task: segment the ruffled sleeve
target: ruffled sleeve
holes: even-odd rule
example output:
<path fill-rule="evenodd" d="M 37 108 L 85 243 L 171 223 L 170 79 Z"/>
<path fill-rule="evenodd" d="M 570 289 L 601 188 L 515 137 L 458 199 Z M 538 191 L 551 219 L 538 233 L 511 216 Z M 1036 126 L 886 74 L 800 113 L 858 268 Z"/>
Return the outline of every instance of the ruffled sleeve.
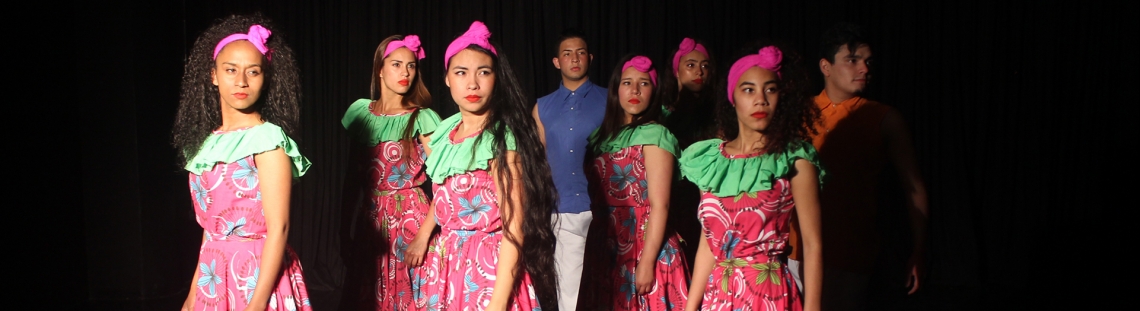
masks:
<path fill-rule="evenodd" d="M 654 123 L 650 123 L 637 126 L 636 128 L 626 128 L 612 138 L 604 142 L 600 142 L 599 132 L 596 130 L 592 133 L 589 139 L 595 153 L 597 154 L 614 152 L 631 146 L 644 145 L 653 145 L 669 152 L 676 158 L 680 152 L 676 138 L 670 131 L 660 124 Z"/>
<path fill-rule="evenodd" d="M 353 141 L 370 146 L 374 146 L 385 141 L 397 141 L 403 139 L 403 134 L 411 118 L 412 112 L 396 115 L 377 116 L 369 110 L 371 99 L 359 99 L 349 107 L 341 121 L 344 128 L 349 131 Z M 438 114 L 428 108 L 421 108 L 416 118 L 415 130 L 422 135 L 430 134 L 434 131 L 440 121 Z"/>
<path fill-rule="evenodd" d="M 679 160 L 681 173 L 684 177 L 692 182 L 702 191 L 709 191 L 720 197 L 734 196 L 744 192 L 750 193 L 760 191 L 769 190 L 777 179 L 786 177 L 793 168 L 796 160 L 801 159 L 807 160 L 817 167 L 821 187 L 825 172 L 819 161 L 815 148 L 807 142 L 797 141 L 790 144 L 785 152 L 778 154 L 765 154 L 757 156 L 740 158 L 729 158 L 724 156 L 722 149 L 724 141 L 719 139 L 711 139 L 694 143 L 685 150 Z"/>
<path fill-rule="evenodd" d="M 185 169 L 193 174 L 201 174 L 212 169 L 219 162 L 229 164 L 246 157 L 281 148 L 292 161 L 292 176 L 295 178 L 303 176 L 311 166 L 311 162 L 300 153 L 296 144 L 279 126 L 267 122 L 247 129 L 223 133 L 213 134 L 207 137 L 198 153 L 186 164 Z"/>
<path fill-rule="evenodd" d="M 461 114 L 458 113 L 441 121 L 438 128 L 430 137 L 430 145 L 431 153 L 425 162 L 426 173 L 434 182 L 439 183 L 450 176 L 476 170 L 489 170 L 489 161 L 495 157 L 494 150 L 495 140 L 487 129 L 472 137 L 468 137 L 457 143 L 453 143 L 449 136 L 454 129 L 458 126 L 461 120 Z M 507 150 L 517 150 L 515 139 L 512 132 L 507 128 L 505 137 Z"/>

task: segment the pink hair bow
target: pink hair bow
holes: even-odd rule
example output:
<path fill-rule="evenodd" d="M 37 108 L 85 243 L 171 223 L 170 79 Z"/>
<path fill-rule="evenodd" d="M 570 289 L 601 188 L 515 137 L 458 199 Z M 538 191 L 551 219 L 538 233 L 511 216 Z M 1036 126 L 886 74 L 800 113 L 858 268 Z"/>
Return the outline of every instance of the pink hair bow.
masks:
<path fill-rule="evenodd" d="M 257 50 L 267 57 L 268 60 L 269 56 L 269 49 L 265 44 L 268 38 L 271 34 L 271 31 L 259 25 L 255 24 L 250 27 L 248 33 L 237 33 L 229 35 L 220 41 L 215 48 L 213 55 L 214 60 L 222 49 L 229 43 L 240 40 L 246 40 L 253 44 Z"/>
<path fill-rule="evenodd" d="M 405 47 L 412 51 L 417 60 L 425 59 L 426 55 L 424 51 L 421 47 L 421 43 L 417 35 L 407 35 L 401 40 L 390 41 L 387 46 L 383 55 L 385 58 L 392 52 L 401 47 Z"/>
<path fill-rule="evenodd" d="M 677 53 L 673 56 L 673 69 L 675 74 L 679 69 L 679 63 L 682 57 L 687 54 L 695 50 L 700 52 L 708 58 L 708 53 L 705 47 L 701 44 L 695 42 L 695 40 L 686 37 L 682 41 L 679 46 Z"/>
<path fill-rule="evenodd" d="M 644 56 L 639 55 L 634 57 L 628 61 L 624 63 L 622 69 L 623 73 L 628 68 L 632 67 L 641 72 L 649 74 L 652 82 L 655 85 L 657 85 L 657 75 L 656 71 L 652 66 L 652 62 L 649 58 Z"/>
<path fill-rule="evenodd" d="M 448 66 L 450 58 L 464 49 L 473 44 L 488 50 L 497 55 L 495 48 L 490 44 L 489 39 L 491 35 L 489 30 L 481 21 L 474 21 L 466 32 L 450 43 L 445 53 L 445 68 Z"/>
<path fill-rule="evenodd" d="M 728 99 L 730 103 L 735 104 L 733 96 L 733 92 L 741 75 L 751 67 L 759 67 L 776 73 L 778 77 L 782 77 L 779 71 L 781 69 L 782 53 L 776 46 L 767 46 L 759 50 L 758 54 L 751 54 L 741 58 L 732 65 L 728 75 L 729 83 L 727 87 L 728 91 Z"/>

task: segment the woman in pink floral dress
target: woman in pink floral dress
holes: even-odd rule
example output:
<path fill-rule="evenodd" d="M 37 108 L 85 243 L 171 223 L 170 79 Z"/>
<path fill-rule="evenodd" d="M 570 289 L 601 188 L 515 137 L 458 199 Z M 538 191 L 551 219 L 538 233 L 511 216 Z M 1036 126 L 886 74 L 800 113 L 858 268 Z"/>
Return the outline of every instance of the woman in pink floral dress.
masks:
<path fill-rule="evenodd" d="M 287 245 L 291 188 L 293 179 L 304 175 L 310 165 L 289 136 L 296 128 L 299 96 L 297 69 L 291 49 L 279 38 L 271 36 L 269 21 L 261 17 L 231 16 L 210 27 L 196 41 L 185 68 L 180 105 L 174 127 L 174 145 L 183 153 L 197 222 L 204 230 L 199 258 L 183 310 L 311 310 L 300 264 L 296 255 Z"/>
<path fill-rule="evenodd" d="M 642 56 L 627 56 L 619 62 L 610 79 L 606 114 L 601 125 L 590 138 L 592 150 L 597 155 L 594 159 L 591 185 L 597 187 L 592 193 L 598 202 L 605 202 L 609 210 L 608 242 L 616 260 L 611 276 L 614 285 L 610 287 L 614 310 L 683 310 L 687 300 L 689 274 L 677 233 L 667 226 L 669 214 L 670 189 L 678 151 L 676 138 L 662 125 L 657 122 L 662 111 L 656 72 L 649 58 Z"/>
<path fill-rule="evenodd" d="M 368 183 L 362 189 L 368 193 L 370 209 L 366 212 L 371 225 L 366 237 L 367 245 L 358 245 L 354 251 L 363 253 L 365 260 L 361 264 L 375 264 L 375 275 L 367 279 L 361 287 L 368 289 L 369 300 L 359 308 L 381 310 L 414 310 L 414 299 L 423 297 L 421 290 L 412 287 L 415 276 L 424 277 L 420 265 L 431 236 L 430 228 L 420 236 L 423 223 L 434 223 L 434 217 L 430 216 L 428 200 L 420 187 L 425 180 L 423 162 L 427 156 L 427 135 L 435 131 L 440 119 L 430 108 L 431 98 L 418 73 L 418 62 L 426 56 L 416 35 L 394 35 L 381 42 L 374 55 L 371 99 L 359 99 L 350 106 L 342 120 L 342 124 L 350 133 L 357 144 L 354 153 L 358 169 L 348 172 L 352 181 Z"/>
<path fill-rule="evenodd" d="M 521 310 L 558 309 L 553 260 L 554 238 L 551 222 L 555 194 L 552 180 L 528 105 L 531 101 L 525 99 L 505 57 L 488 40 L 491 34 L 481 22 L 475 21 L 469 30 L 451 43 L 445 52 L 446 83 L 460 112 L 442 121 L 430 142 L 431 153 L 426 161 L 427 171 L 435 184 L 434 211 L 441 230 L 435 247 L 440 268 L 424 282 L 428 310 Z"/>
<path fill-rule="evenodd" d="M 696 256 L 687 310 L 819 310 L 822 273 L 818 192 L 823 171 L 820 167 L 815 149 L 805 140 L 818 113 L 804 91 L 795 88 L 803 86 L 803 75 L 792 66 L 793 62 L 774 46 L 767 46 L 738 59 L 730 68 L 728 79 L 728 102 L 718 105 L 720 129 L 727 140 L 713 139 L 698 142 L 685 149 L 681 158 L 681 173 L 702 191 L 699 212 L 703 233 Z M 804 289 L 802 299 L 787 267 L 786 245 L 791 224 L 789 219 L 793 210 L 798 212 L 804 248 Z"/>

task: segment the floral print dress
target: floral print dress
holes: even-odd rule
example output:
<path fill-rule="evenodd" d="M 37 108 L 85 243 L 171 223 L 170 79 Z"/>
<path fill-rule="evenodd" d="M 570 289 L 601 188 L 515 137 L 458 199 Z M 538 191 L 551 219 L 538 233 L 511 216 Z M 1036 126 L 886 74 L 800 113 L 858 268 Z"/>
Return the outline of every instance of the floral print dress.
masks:
<path fill-rule="evenodd" d="M 643 146 L 652 145 L 676 155 L 676 140 L 666 128 L 658 124 L 646 124 L 633 128 L 627 128 L 606 142 L 600 142 L 596 134 L 591 137 L 591 144 L 597 155 L 594 159 L 591 178 L 595 179 L 591 184 L 601 188 L 591 192 L 599 197 L 596 201 L 603 202 L 609 209 L 608 243 L 615 259 L 612 280 L 613 310 L 684 310 L 688 294 L 688 264 L 680 245 L 679 235 L 668 227 L 656 258 L 654 274 L 654 285 L 648 294 L 638 295 L 635 290 L 635 273 L 645 247 L 645 233 L 649 221 L 650 207 Z M 675 217 L 684 215 L 670 215 Z"/>
<path fill-rule="evenodd" d="M 714 139 L 694 143 L 682 155 L 682 173 L 702 190 L 698 216 L 715 263 L 703 297 L 701 310 L 751 311 L 768 310 L 803 310 L 800 294 L 787 266 L 786 246 L 791 225 L 789 220 L 795 207 L 788 174 L 797 159 L 806 159 L 819 167 L 815 149 L 805 142 L 796 142 L 785 153 L 776 155 L 762 154 L 730 155 L 724 152 L 724 140 Z"/>
<path fill-rule="evenodd" d="M 405 254 L 423 222 L 429 207 L 428 199 L 420 187 L 427 178 L 422 167 L 427 156 L 419 139 L 413 139 L 410 145 L 413 150 L 406 150 L 402 135 L 411 120 L 413 111 L 392 115 L 373 113 L 369 107 L 371 100 L 361 98 L 351 106 L 342 121 L 344 127 L 352 133 L 357 142 L 368 146 L 367 166 L 370 210 L 367 215 L 372 224 L 372 252 L 363 252 L 375 258 L 376 272 L 374 292 L 376 310 L 391 311 L 416 309 L 414 298 L 423 296 L 411 284 L 418 275 L 421 279 L 426 272 L 421 268 L 408 267 L 404 262 Z M 438 124 L 440 118 L 430 109 L 420 108 L 416 116 L 413 134 L 430 134 Z"/>
<path fill-rule="evenodd" d="M 427 161 L 429 175 L 438 183 L 434 185 L 435 217 L 442 228 L 434 249 L 437 253 L 423 265 L 433 267 L 426 278 L 416 280 L 414 285 L 425 289 L 426 310 L 484 310 L 489 303 L 494 289 L 500 248 L 505 241 L 496 186 L 490 171 L 490 162 L 494 156 L 492 152 L 493 138 L 485 134 L 478 144 L 473 143 L 481 132 L 465 137 L 453 137 L 461 120 L 459 113 L 441 122 L 439 131 L 432 136 L 431 146 L 432 152 Z M 510 310 L 532 311 L 541 309 L 534 294 L 529 275 L 523 272 L 521 286 L 517 290 Z M 507 145 L 509 150 L 515 150 L 513 136 L 508 132 Z"/>
<path fill-rule="evenodd" d="M 187 164 L 189 186 L 197 222 L 204 230 L 204 242 L 201 246 L 198 263 L 198 276 L 196 280 L 194 310 L 242 310 L 250 303 L 258 282 L 273 282 L 259 279 L 261 261 L 267 230 L 261 198 L 257 165 L 254 155 L 282 147 L 294 162 L 293 177 L 300 177 L 308 168 L 310 162 L 297 152 L 294 142 L 276 125 L 265 123 L 257 126 L 226 132 L 216 131 L 204 142 L 200 152 Z M 286 245 L 281 272 L 278 276 L 268 303 L 268 310 L 311 310 L 310 304 L 298 256 Z"/>

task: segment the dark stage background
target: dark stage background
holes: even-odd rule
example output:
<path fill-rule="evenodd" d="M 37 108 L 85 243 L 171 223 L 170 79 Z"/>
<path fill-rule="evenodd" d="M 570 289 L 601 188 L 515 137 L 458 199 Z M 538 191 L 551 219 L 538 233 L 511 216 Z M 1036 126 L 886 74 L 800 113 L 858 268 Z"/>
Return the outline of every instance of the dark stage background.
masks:
<path fill-rule="evenodd" d="M 813 56 L 821 31 L 838 20 L 864 24 L 875 37 L 876 70 L 869 96 L 896 107 L 908 121 L 930 197 L 930 270 L 920 294 L 898 300 L 898 309 L 949 310 L 1068 305 L 1095 307 L 1110 295 L 1098 283 L 1112 273 L 1104 260 L 1124 251 L 1101 247 L 1121 230 L 1102 220 L 1116 217 L 1124 183 L 1115 180 L 1132 174 L 1136 130 L 1126 130 L 1124 117 L 1137 115 L 1135 99 L 1127 100 L 1137 89 L 1136 25 L 1117 8 L 1090 2 L 1005 4 L 992 1 L 955 1 L 941 4 L 910 1 L 705 1 L 670 6 L 658 1 L 402 1 L 153 1 L 111 4 L 77 3 L 75 63 L 83 78 L 80 84 L 82 129 L 82 210 L 54 217 L 63 222 L 60 243 L 45 254 L 46 262 L 68 276 L 51 284 L 70 293 L 60 309 L 176 310 L 186 296 L 195 264 L 201 230 L 195 223 L 186 181 L 169 138 L 178 99 L 183 62 L 196 36 L 216 19 L 228 14 L 261 12 L 276 23 L 273 36 L 284 36 L 297 54 L 303 81 L 300 149 L 315 165 L 294 188 L 290 244 L 299 252 L 315 310 L 336 310 L 344 272 L 339 241 L 341 188 L 349 141 L 338 121 L 352 100 L 367 97 L 372 55 L 378 43 L 389 34 L 420 34 L 428 56 L 420 70 L 436 99 L 435 108 L 444 118 L 456 111 L 442 80 L 442 54 L 448 43 L 475 19 L 488 24 L 533 99 L 557 89 L 559 78 L 551 63 L 558 33 L 565 27 L 577 27 L 586 34 L 595 59 L 589 74 L 603 86 L 617 59 L 629 52 L 642 51 L 663 65 L 684 35 L 704 39 L 723 75 L 739 47 L 760 37 L 775 38 Z M 905 236 L 906 227 L 883 225 L 891 237 Z M 895 260 L 904 255 L 902 239 L 894 239 Z"/>

